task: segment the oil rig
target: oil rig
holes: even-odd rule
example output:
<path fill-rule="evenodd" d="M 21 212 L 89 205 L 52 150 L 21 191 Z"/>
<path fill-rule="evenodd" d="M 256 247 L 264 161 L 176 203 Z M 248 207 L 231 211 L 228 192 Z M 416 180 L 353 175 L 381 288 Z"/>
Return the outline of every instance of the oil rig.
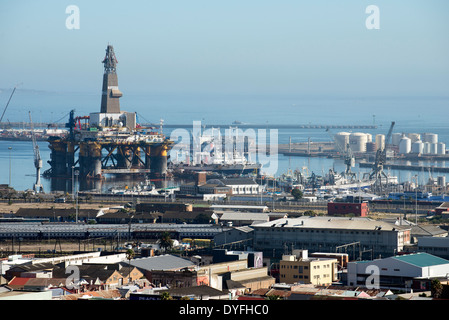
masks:
<path fill-rule="evenodd" d="M 104 69 L 101 105 L 100 112 L 94 112 L 86 116 L 75 116 L 74 110 L 70 111 L 69 119 L 66 125 L 68 132 L 65 136 L 52 137 L 48 139 L 51 152 L 49 162 L 50 168 L 43 173 L 47 177 L 72 177 L 75 168 L 80 178 L 93 179 L 102 179 L 105 174 L 143 174 L 155 177 L 162 177 L 167 171 L 168 152 L 172 149 L 174 142 L 168 139 L 162 134 L 162 126 L 159 131 L 152 127 L 144 128 L 137 123 L 137 114 L 133 112 L 121 111 L 119 100 L 123 93 L 118 89 L 118 79 L 116 71 L 117 61 L 112 44 L 106 47 L 106 54 L 103 61 Z"/>

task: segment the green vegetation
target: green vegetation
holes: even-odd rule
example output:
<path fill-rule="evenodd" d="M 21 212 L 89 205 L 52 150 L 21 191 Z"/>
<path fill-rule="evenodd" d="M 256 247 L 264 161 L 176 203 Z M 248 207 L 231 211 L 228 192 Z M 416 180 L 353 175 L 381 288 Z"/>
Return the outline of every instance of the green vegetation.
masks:
<path fill-rule="evenodd" d="M 291 191 L 291 195 L 296 199 L 294 200 L 300 200 L 303 196 L 303 192 L 300 190 L 295 188 Z"/>

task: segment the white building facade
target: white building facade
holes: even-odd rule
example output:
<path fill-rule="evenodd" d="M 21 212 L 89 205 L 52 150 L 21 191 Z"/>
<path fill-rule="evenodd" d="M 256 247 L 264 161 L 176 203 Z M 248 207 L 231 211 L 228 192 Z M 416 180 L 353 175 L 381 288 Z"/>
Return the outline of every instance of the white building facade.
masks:
<path fill-rule="evenodd" d="M 359 218 L 313 216 L 305 216 L 298 218 L 286 218 L 252 225 L 254 232 L 254 249 L 259 250 L 274 256 L 279 256 L 294 249 L 307 249 L 311 252 L 349 252 L 351 260 L 359 258 L 362 253 L 370 255 L 365 257 L 371 258 L 391 256 L 403 250 L 404 246 L 410 243 L 411 228 L 407 226 L 400 226 L 363 217 Z"/>

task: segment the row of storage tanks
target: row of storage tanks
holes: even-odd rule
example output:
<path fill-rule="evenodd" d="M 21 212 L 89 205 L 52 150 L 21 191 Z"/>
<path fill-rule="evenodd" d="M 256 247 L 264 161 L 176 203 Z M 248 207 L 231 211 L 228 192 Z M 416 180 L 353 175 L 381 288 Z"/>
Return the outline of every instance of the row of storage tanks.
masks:
<path fill-rule="evenodd" d="M 417 133 L 392 133 L 391 140 L 392 145 L 397 146 L 400 154 L 414 153 L 419 154 L 446 154 L 446 145 L 442 142 L 438 142 L 438 135 L 433 133 L 425 133 L 421 134 Z M 385 135 L 381 134 L 376 134 L 373 141 L 373 135 L 368 133 L 354 132 L 355 133 L 345 132 L 340 132 L 335 135 L 335 143 L 345 150 L 348 143 L 353 152 L 363 153 L 366 152 L 374 152 L 385 147 Z"/>
<path fill-rule="evenodd" d="M 421 134 L 417 133 L 397 133 L 392 135 L 392 144 L 399 147 L 399 153 L 402 154 L 414 153 L 415 154 L 429 154 L 442 155 L 446 154 L 446 147 L 445 143 L 438 141 L 438 135 L 433 133 L 425 133 Z"/>

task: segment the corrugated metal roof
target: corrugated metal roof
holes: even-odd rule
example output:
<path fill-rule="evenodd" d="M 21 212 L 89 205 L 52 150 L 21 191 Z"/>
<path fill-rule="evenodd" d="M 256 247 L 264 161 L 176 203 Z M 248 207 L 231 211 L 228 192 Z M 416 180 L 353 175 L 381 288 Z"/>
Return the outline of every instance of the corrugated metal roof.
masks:
<path fill-rule="evenodd" d="M 426 253 L 420 252 L 422 253 L 410 254 L 392 257 L 394 259 L 407 263 L 420 267 L 425 267 L 445 264 L 449 264 L 449 260 L 448 260 L 435 256 Z"/>
<path fill-rule="evenodd" d="M 130 264 L 138 268 L 145 270 L 178 270 L 183 268 L 195 266 L 195 264 L 191 261 L 186 259 L 180 258 L 176 256 L 166 254 L 168 255 L 155 256 L 153 257 L 143 258 L 131 260 Z"/>
<path fill-rule="evenodd" d="M 32 278 L 19 277 L 15 277 L 7 284 L 10 286 L 14 286 L 14 287 L 18 286 L 22 286 L 26 284 L 28 281 L 32 279 Z"/>
<path fill-rule="evenodd" d="M 253 226 L 254 228 L 261 227 L 266 227 L 301 228 L 310 228 L 333 229 L 363 230 L 377 230 L 381 231 L 385 230 L 390 231 L 394 229 L 397 230 L 404 230 L 410 229 L 410 226 L 399 226 L 386 222 L 364 217 L 345 217 L 303 216 L 305 217 L 293 218 L 284 218 L 258 224 Z"/>

